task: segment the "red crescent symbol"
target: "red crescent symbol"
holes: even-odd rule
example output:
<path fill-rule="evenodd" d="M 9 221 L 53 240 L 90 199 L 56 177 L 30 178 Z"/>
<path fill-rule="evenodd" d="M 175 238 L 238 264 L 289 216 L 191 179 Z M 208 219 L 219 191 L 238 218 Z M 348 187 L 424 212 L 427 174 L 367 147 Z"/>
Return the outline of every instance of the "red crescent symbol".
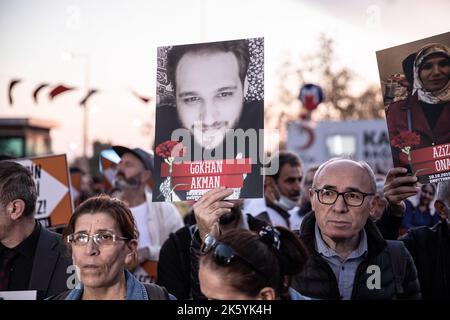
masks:
<path fill-rule="evenodd" d="M 299 131 L 303 133 L 303 131 L 306 131 L 307 136 L 308 134 L 308 139 L 306 143 L 302 146 L 297 147 L 298 150 L 301 151 L 308 149 L 313 144 L 314 140 L 314 133 L 312 129 L 313 128 L 307 127 L 309 126 L 300 125 Z"/>

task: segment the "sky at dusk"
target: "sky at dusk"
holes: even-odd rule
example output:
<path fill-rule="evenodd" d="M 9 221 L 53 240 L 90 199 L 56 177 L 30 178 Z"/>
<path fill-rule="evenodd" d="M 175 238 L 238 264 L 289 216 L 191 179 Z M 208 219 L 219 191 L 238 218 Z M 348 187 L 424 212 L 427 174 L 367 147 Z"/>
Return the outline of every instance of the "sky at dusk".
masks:
<path fill-rule="evenodd" d="M 158 46 L 208 41 L 261 37 L 265 37 L 265 98 L 268 102 L 275 94 L 277 68 L 287 55 L 307 55 L 317 51 L 319 34 L 324 33 L 335 41 L 336 65 L 348 67 L 358 75 L 355 90 L 371 84 L 379 85 L 375 51 L 449 31 L 448 15 L 450 2 L 443 0 L 416 1 L 400 0 L 357 1 L 307 0 L 166 0 L 162 1 L 146 0 L 119 1 L 115 0 L 35 0 L 0 0 L 0 117 L 32 117 L 55 121 L 59 126 L 52 130 L 53 148 L 54 153 L 67 153 L 70 159 L 82 153 L 82 110 L 78 103 L 85 96 L 87 80 L 90 87 L 100 91 L 89 100 L 89 139 L 149 149 L 153 141 L 152 129 L 155 104 L 156 56 Z M 47 98 L 49 90 L 43 90 L 36 105 L 31 94 L 39 83 L 74 85 L 78 90 L 62 94 L 51 101 Z M 14 90 L 14 106 L 9 105 L 7 94 L 8 83 L 14 78 L 23 80 Z M 153 98 L 148 104 L 143 103 L 131 92 Z M 72 59 L 62 59 L 68 53 L 72 53 Z M 150 132 L 143 129 L 145 124 L 150 124 Z"/>

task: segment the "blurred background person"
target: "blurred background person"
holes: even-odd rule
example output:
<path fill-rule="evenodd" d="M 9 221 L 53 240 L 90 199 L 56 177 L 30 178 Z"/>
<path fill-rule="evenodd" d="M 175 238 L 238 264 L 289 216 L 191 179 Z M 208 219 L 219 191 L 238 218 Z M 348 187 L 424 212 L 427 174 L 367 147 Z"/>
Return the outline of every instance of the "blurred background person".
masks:
<path fill-rule="evenodd" d="M 266 175 L 264 181 L 265 208 L 260 208 L 264 211 L 254 214 L 255 217 L 268 223 L 275 226 L 282 226 L 291 229 L 299 229 L 301 218 L 298 214 L 302 187 L 303 171 L 302 163 L 299 157 L 294 153 L 286 151 L 281 151 L 273 155 L 268 165 L 269 168 L 278 160 L 279 167 L 278 171 L 272 175 Z"/>
<path fill-rule="evenodd" d="M 106 192 L 103 179 L 101 176 L 94 175 L 92 178 L 90 187 L 92 196 L 97 196 L 103 194 L 107 193 Z"/>
<path fill-rule="evenodd" d="M 312 210 L 311 204 L 311 200 L 309 192 L 309 190 L 312 186 L 314 176 L 319 167 L 319 165 L 311 165 L 306 171 L 304 177 L 302 181 L 301 194 L 300 203 L 300 207 L 297 213 L 300 217 L 300 225 L 299 223 L 298 229 L 300 228 L 301 222 L 306 214 Z"/>
<path fill-rule="evenodd" d="M 439 222 L 439 215 L 434 212 L 434 208 L 432 208 L 433 202 L 435 195 L 435 186 L 432 184 L 423 184 L 421 188 L 417 198 L 418 198 L 418 204 L 414 205 L 412 199 L 406 199 L 405 202 L 406 207 L 402 221 L 400 233 L 403 234 L 410 229 L 415 227 L 424 226 L 431 227 Z"/>
<path fill-rule="evenodd" d="M 71 187 L 71 195 L 74 203 L 74 207 L 77 207 L 81 203 L 88 199 L 88 198 L 92 196 L 91 189 L 91 179 L 89 174 L 86 174 L 81 168 L 74 166 L 70 166 L 69 170 L 71 182 L 70 189 Z"/>
<path fill-rule="evenodd" d="M 370 212 L 370 218 L 375 222 L 381 219 L 385 210 L 386 210 L 388 203 L 387 199 L 384 196 L 384 179 L 382 180 L 377 180 L 376 183 L 376 191 L 374 196 L 372 200 L 373 211 Z"/>
<path fill-rule="evenodd" d="M 400 238 L 405 244 L 412 256 L 416 265 L 423 299 L 450 300 L 450 181 L 446 181 L 438 183 L 437 190 L 437 196 L 434 205 L 438 215 L 443 219 L 432 227 L 426 226 L 419 227 L 409 230 L 407 234 Z"/>
<path fill-rule="evenodd" d="M 140 235 L 138 239 L 138 267 L 134 272 L 140 281 L 149 282 L 155 281 L 157 265 L 155 265 L 158 260 L 161 247 L 165 240 L 169 237 L 170 233 L 175 232 L 180 228 L 184 226 L 182 218 L 178 210 L 172 203 L 160 202 L 152 202 L 152 190 L 147 186 L 153 172 L 153 156 L 147 152 L 139 148 L 130 149 L 122 146 L 113 146 L 113 150 L 118 154 L 121 160 L 117 167 L 116 174 L 114 180 L 114 185 L 121 190 L 118 194 L 119 199 L 123 200 L 129 207 L 135 219 Z"/>

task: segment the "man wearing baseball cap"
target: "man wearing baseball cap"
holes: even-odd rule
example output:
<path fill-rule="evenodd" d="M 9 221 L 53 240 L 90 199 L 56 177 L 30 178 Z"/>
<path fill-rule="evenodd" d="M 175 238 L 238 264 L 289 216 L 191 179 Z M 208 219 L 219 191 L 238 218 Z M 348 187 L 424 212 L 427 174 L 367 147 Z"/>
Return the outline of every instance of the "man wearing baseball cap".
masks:
<path fill-rule="evenodd" d="M 162 245 L 172 232 L 176 231 L 184 225 L 180 214 L 173 204 L 165 202 L 152 202 L 152 194 L 148 184 L 152 174 L 153 168 L 153 156 L 142 149 L 138 148 L 130 149 L 123 146 L 112 146 L 113 150 L 118 154 L 121 160 L 118 165 L 114 180 L 114 185 L 121 190 L 119 198 L 127 203 L 135 218 L 139 233 L 138 246 L 138 263 L 141 264 L 148 260 L 157 261 L 159 256 L 159 252 Z"/>

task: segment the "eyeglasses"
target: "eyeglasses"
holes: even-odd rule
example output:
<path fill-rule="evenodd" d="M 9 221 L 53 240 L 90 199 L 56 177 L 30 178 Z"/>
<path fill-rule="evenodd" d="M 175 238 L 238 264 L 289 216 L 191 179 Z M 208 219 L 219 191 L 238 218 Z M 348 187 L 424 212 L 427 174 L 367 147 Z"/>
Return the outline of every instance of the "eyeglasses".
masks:
<path fill-rule="evenodd" d="M 208 235 L 205 239 L 204 243 L 203 243 L 200 251 L 202 255 L 207 255 L 211 250 L 215 250 L 213 255 L 215 263 L 221 266 L 225 266 L 230 264 L 235 258 L 238 258 L 246 264 L 253 271 L 265 280 L 268 277 L 265 275 L 255 267 L 246 259 L 236 253 L 234 249 L 230 246 L 226 244 L 216 240 L 212 235 Z"/>
<path fill-rule="evenodd" d="M 109 231 L 102 231 L 95 234 L 90 235 L 83 233 L 75 233 L 67 236 L 67 242 L 68 242 L 76 246 L 83 246 L 87 244 L 91 237 L 95 244 L 99 246 L 106 246 L 115 244 L 115 242 L 122 240 L 129 240 L 128 238 L 115 235 L 115 234 Z"/>
<path fill-rule="evenodd" d="M 328 205 L 332 205 L 336 202 L 338 198 L 341 194 L 343 198 L 346 205 L 352 207 L 358 207 L 362 205 L 366 196 L 371 196 L 375 193 L 366 193 L 358 191 L 354 191 L 338 192 L 337 191 L 323 188 L 324 189 L 314 189 L 314 192 L 316 192 L 320 203 Z"/>

